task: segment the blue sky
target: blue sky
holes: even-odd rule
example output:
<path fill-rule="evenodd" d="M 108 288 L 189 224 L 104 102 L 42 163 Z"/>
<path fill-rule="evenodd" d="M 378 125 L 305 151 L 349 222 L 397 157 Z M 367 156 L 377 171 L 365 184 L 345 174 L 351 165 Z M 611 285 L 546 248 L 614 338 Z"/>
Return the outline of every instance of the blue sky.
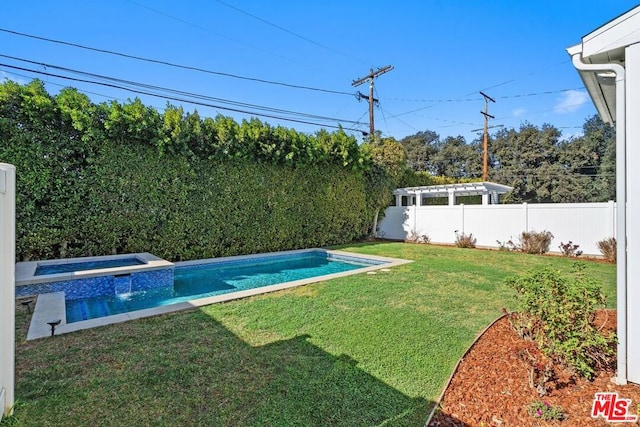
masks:
<path fill-rule="evenodd" d="M 565 49 L 580 42 L 581 37 L 635 6 L 635 2 L 623 0 L 550 0 L 528 1 L 362 0 L 282 1 L 264 0 L 198 0 L 186 1 L 132 0 L 88 1 L 3 0 L 0 4 L 0 29 L 208 70 L 215 73 L 191 71 L 73 47 L 0 31 L 0 77 L 25 82 L 39 75 L 9 66 L 96 81 L 104 80 L 54 68 L 59 67 L 217 98 L 203 101 L 215 107 L 172 101 L 190 111 L 197 109 L 202 116 L 229 115 L 240 121 L 253 115 L 223 110 L 227 107 L 257 113 L 256 105 L 285 111 L 264 113 L 314 123 L 306 124 L 257 116 L 263 121 L 312 133 L 323 127 L 341 125 L 360 138 L 360 131 L 368 131 L 368 104 L 352 95 L 357 91 L 368 93 L 368 84 L 353 88 L 352 82 L 383 66 L 394 65 L 394 69 L 375 79 L 375 97 L 380 100 L 375 112 L 375 129 L 398 139 L 428 129 L 442 136 L 463 135 L 469 143 L 481 134 L 474 130 L 482 127 L 484 102 L 478 92 L 482 90 L 497 101 L 489 104 L 489 113 L 496 117 L 490 124 L 517 128 L 525 121 L 539 126 L 547 122 L 560 128 L 566 138 L 580 133 L 584 120 L 595 112 Z M 138 96 L 146 104 L 163 109 L 168 100 L 114 88 L 40 75 L 52 94 L 64 86 L 75 86 L 99 103 L 113 99 L 121 101 Z M 302 86 L 319 90 L 295 88 L 286 85 Z M 289 112 L 309 114 L 315 117 L 295 115 Z M 279 84 L 258 82 L 252 78 Z"/>

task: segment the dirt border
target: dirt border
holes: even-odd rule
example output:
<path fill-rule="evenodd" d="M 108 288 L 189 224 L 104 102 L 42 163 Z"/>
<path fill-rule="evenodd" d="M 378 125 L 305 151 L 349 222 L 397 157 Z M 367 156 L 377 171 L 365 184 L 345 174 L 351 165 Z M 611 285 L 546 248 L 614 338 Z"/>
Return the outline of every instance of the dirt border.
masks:
<path fill-rule="evenodd" d="M 478 334 L 474 340 L 460 358 L 456 364 L 441 393 L 436 401 L 434 406 L 431 411 L 423 427 L 428 427 L 432 420 L 436 412 L 440 406 L 445 394 L 449 387 L 458 370 L 460 365 L 466 357 L 476 344 L 489 329 L 495 324 L 499 321 L 507 316 L 507 314 L 503 314 L 496 318 Z"/>

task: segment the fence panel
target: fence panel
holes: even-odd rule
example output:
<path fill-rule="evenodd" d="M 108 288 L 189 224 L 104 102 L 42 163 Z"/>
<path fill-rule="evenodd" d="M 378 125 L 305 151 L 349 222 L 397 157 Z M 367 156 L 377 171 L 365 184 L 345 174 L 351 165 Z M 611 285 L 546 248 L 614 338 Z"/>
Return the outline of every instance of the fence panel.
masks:
<path fill-rule="evenodd" d="M 433 207 L 415 206 L 415 228 L 418 233 L 427 235 L 434 242 L 443 242 L 454 241 L 456 230 L 463 231 L 464 223 L 463 213 L 459 206 L 435 206 Z"/>
<path fill-rule="evenodd" d="M 524 225 L 526 222 L 526 215 L 527 205 L 469 205 L 464 207 L 465 217 L 465 233 L 472 233 L 477 240 L 477 246 L 488 247 L 499 247 L 501 242 L 503 244 L 510 240 L 514 240 L 524 229 Z"/>
<path fill-rule="evenodd" d="M 570 241 L 578 245 L 585 255 L 600 255 L 596 242 L 609 237 L 615 237 L 616 225 L 615 202 L 601 203 L 559 204 L 475 205 L 389 207 L 380 223 L 378 236 L 386 239 L 405 240 L 414 230 L 418 234 L 426 234 L 433 243 L 455 244 L 455 231 L 474 234 L 478 246 L 496 248 L 510 240 L 518 243 L 518 238 L 523 231 L 550 231 L 554 236 L 550 246 L 550 252 L 560 252 L 559 246 Z"/>

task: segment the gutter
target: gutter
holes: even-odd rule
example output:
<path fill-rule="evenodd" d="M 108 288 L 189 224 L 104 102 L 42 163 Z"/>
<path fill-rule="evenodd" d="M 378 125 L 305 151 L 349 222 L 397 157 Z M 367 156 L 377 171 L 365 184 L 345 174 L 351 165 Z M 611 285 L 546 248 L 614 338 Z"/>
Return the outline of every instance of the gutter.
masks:
<path fill-rule="evenodd" d="M 571 54 L 574 67 L 581 71 L 599 72 L 610 71 L 615 72 L 616 92 L 616 116 L 615 120 L 616 134 L 616 188 L 617 210 L 617 300 L 617 334 L 618 338 L 617 353 L 617 376 L 611 380 L 618 385 L 627 385 L 627 274 L 626 239 L 626 99 L 626 85 L 625 68 L 621 65 L 616 63 L 602 64 L 588 64 L 582 61 L 581 52 L 573 53 Z"/>

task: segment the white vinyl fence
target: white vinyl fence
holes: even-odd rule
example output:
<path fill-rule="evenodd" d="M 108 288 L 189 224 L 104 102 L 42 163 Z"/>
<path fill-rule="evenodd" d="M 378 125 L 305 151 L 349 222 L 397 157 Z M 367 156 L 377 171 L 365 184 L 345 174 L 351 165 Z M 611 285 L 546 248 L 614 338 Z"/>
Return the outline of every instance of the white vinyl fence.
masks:
<path fill-rule="evenodd" d="M 386 209 L 384 218 L 379 225 L 377 236 L 384 239 L 405 240 L 413 233 L 429 236 L 432 243 L 455 244 L 455 232 L 473 235 L 477 240 L 477 247 L 499 248 L 500 244 L 511 240 L 518 244 L 518 238 L 523 231 L 550 231 L 554 236 L 550 246 L 550 252 L 560 252 L 559 246 L 570 241 L 579 245 L 579 249 L 586 255 L 602 255 L 597 246 L 597 242 L 610 237 L 616 237 L 616 204 L 612 202 L 599 203 L 551 204 L 460 205 L 450 206 L 393 206 Z"/>

